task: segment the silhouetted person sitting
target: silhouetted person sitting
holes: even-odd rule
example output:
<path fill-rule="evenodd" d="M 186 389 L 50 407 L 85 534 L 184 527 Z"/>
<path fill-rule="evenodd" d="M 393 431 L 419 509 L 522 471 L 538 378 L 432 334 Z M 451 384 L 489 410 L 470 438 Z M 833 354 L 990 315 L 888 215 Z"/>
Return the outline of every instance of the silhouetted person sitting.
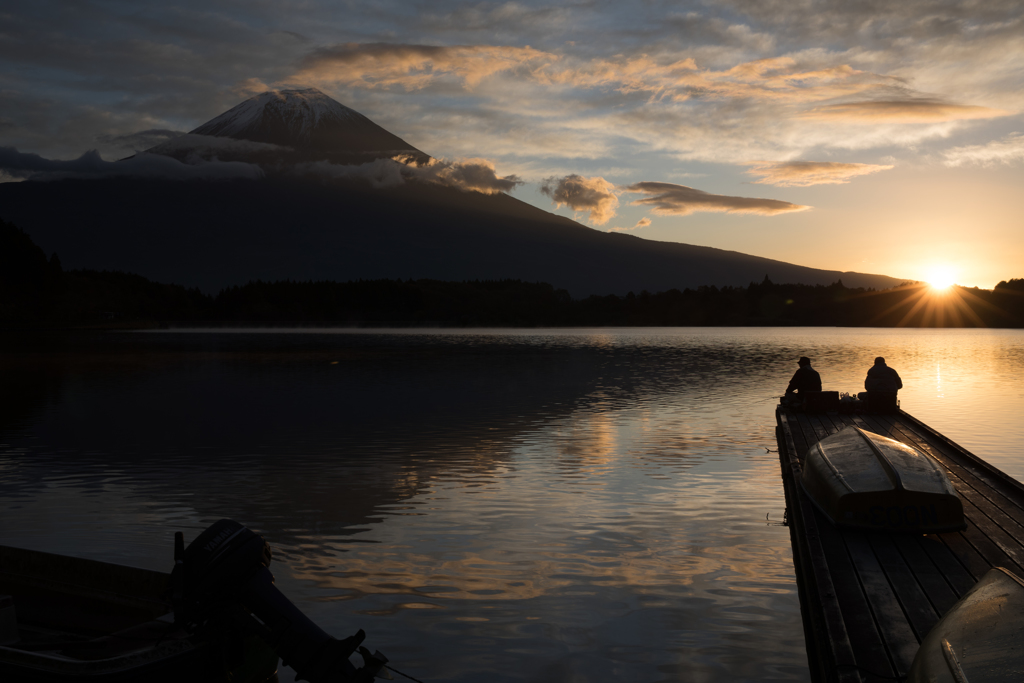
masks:
<path fill-rule="evenodd" d="M 873 367 L 868 370 L 865 385 L 867 395 L 868 409 L 874 412 L 895 412 L 897 408 L 897 391 L 903 387 L 902 381 L 896 370 L 887 365 L 884 358 L 880 356 L 875 359 Z"/>
<path fill-rule="evenodd" d="M 821 379 L 819 373 L 811 368 L 811 360 L 807 357 L 801 357 L 798 362 L 799 367 L 793 376 L 786 390 L 786 395 L 790 395 L 795 391 L 802 394 L 808 392 L 821 392 Z"/>

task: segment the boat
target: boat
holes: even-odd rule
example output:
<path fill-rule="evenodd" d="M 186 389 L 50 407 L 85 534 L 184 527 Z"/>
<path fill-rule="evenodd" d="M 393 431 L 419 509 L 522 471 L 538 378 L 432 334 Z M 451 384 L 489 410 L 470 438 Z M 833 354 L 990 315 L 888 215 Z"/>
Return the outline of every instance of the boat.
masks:
<path fill-rule="evenodd" d="M 50 683 L 87 680 L 93 682 L 224 681 L 234 683 L 276 683 L 279 657 L 310 683 L 367 681 L 387 675 L 384 656 L 361 647 L 364 631 L 339 641 L 321 630 L 276 588 L 268 569 L 272 552 L 262 536 L 231 520 L 220 520 L 201 533 L 186 550 L 181 532 L 175 534 L 174 570 L 168 573 L 0 545 L 0 680 Z M 348 658 L 358 650 L 365 664 L 357 669 Z"/>
<path fill-rule="evenodd" d="M 848 426 L 839 432 L 819 441 L 809 449 L 803 463 L 802 487 L 810 501 L 838 527 L 878 531 L 918 533 L 939 533 L 966 529 L 962 503 L 943 469 L 936 461 L 912 446 L 854 426 Z"/>
<path fill-rule="evenodd" d="M 1000 566 L 988 571 L 975 586 L 962 597 L 927 634 L 916 655 L 907 678 L 907 683 L 960 683 L 966 681 L 973 683 L 1017 683 L 1024 679 L 1024 579 Z"/>

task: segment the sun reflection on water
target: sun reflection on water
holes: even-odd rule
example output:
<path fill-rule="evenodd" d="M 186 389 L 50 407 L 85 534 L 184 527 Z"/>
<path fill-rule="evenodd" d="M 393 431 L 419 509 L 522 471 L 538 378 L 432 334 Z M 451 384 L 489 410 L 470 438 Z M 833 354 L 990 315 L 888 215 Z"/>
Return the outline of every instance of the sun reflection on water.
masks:
<path fill-rule="evenodd" d="M 988 330 L 716 329 L 485 333 L 288 335 L 288 339 L 235 335 L 244 349 L 234 354 L 226 337 L 190 338 L 160 352 L 42 360 L 0 369 L 23 409 L 0 445 L 1 542 L 168 570 L 171 529 L 185 529 L 188 537 L 222 515 L 236 518 L 264 534 L 275 549 L 273 570 L 281 588 L 329 632 L 345 636 L 362 626 L 399 667 L 428 680 L 464 681 L 809 680 L 787 528 L 773 525 L 785 511 L 774 434 L 774 405 L 801 355 L 812 356 L 826 389 L 859 392 L 874 357 L 882 354 L 903 378 L 902 407 L 1015 477 L 1024 476 L 1019 415 L 1024 403 L 1016 378 L 1024 375 L 1024 332 Z"/>

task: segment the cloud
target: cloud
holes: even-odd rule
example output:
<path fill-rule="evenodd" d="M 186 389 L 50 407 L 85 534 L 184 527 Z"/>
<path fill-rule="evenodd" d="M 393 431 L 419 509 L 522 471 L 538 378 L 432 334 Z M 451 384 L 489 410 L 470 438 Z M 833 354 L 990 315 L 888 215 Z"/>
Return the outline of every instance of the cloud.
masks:
<path fill-rule="evenodd" d="M 620 204 L 613 184 L 600 177 L 588 177 L 573 174 L 560 178 L 546 178 L 539 189 L 554 200 L 556 207 L 567 206 L 576 211 L 588 212 L 590 222 L 599 225 L 603 224 L 616 215 L 616 207 Z"/>
<path fill-rule="evenodd" d="M 832 120 L 869 123 L 889 122 L 902 123 L 929 123 L 964 120 L 993 118 L 1008 115 L 1007 111 L 974 105 L 962 105 L 931 99 L 908 100 L 864 101 L 828 105 L 817 107 L 800 115 L 803 119 Z"/>
<path fill-rule="evenodd" d="M 1024 162 L 1024 134 L 1018 133 L 1013 133 L 1000 140 L 990 142 L 986 144 L 956 147 L 944 152 L 945 165 L 954 167 L 964 165 L 992 166 L 998 164 L 1011 164 L 1017 162 Z"/>
<path fill-rule="evenodd" d="M 42 2 L 6 14 L 0 65 L 0 143 L 62 159 L 80 155 L 100 134 L 114 137 L 142 130 L 189 129 L 229 108 L 247 95 L 289 82 L 323 86 L 335 97 L 422 148 L 451 157 L 485 155 L 504 163 L 558 158 L 558 167 L 607 177 L 609 165 L 650 168 L 653 163 L 689 160 L 737 163 L 752 159 L 800 159 L 832 149 L 878 149 L 882 155 L 896 146 L 933 155 L 921 143 L 946 140 L 959 127 L 1001 111 L 1024 111 L 1020 56 L 1024 47 L 1024 14 L 1014 0 L 880 3 L 792 3 L 745 0 L 674 5 L 652 15 L 629 5 L 587 2 L 536 6 L 524 2 L 403 4 L 401 11 L 371 3 L 340 6 L 311 0 L 297 13 L 289 3 L 236 3 L 214 10 L 207 4 L 141 2 L 143 12 L 119 12 L 106 5 L 64 5 L 55 13 Z M 584 169 L 577 159 L 601 159 L 600 165 Z M 112 159 L 117 148 L 99 146 Z M 552 169 L 537 177 L 563 174 Z"/>
<path fill-rule="evenodd" d="M 403 172 L 419 179 L 443 185 L 464 191 L 474 191 L 486 194 L 494 194 L 511 191 L 524 182 L 518 176 L 512 175 L 504 177 L 497 176 L 494 164 L 488 160 L 479 158 L 472 158 L 456 161 L 431 159 L 425 164 L 412 165 L 409 159 L 400 159 L 406 166 Z"/>
<path fill-rule="evenodd" d="M 131 158 L 115 162 L 104 161 L 96 150 L 90 150 L 74 160 L 50 160 L 36 154 L 22 153 L 13 147 L 0 147 L 0 170 L 16 178 L 27 178 L 33 180 L 51 180 L 70 177 L 83 178 L 131 177 L 176 180 L 213 180 L 243 178 L 253 179 L 262 177 L 263 173 L 257 166 L 241 162 L 202 162 L 190 165 L 162 155 L 139 153 Z"/>
<path fill-rule="evenodd" d="M 96 137 L 96 141 L 122 149 L 143 150 L 150 148 L 185 134 L 185 132 L 165 129 L 150 129 L 123 135 L 102 134 Z"/>
<path fill-rule="evenodd" d="M 650 44 L 650 54 L 633 49 L 613 53 L 564 47 L 550 51 L 504 45 L 471 44 L 450 46 L 395 43 L 347 43 L 313 49 L 300 60 L 301 69 L 288 80 L 346 92 L 348 97 L 395 98 L 414 91 L 421 98 L 444 97 L 443 114 L 423 108 L 429 123 L 405 120 L 419 138 L 450 153 L 471 153 L 484 148 L 491 155 L 595 158 L 617 154 L 616 146 L 671 154 L 681 159 L 739 163 L 752 157 L 794 157 L 816 148 L 864 149 L 892 145 L 910 146 L 949 135 L 959 122 L 1006 115 L 1003 109 L 977 104 L 956 104 L 912 89 L 907 78 L 886 72 L 883 54 L 836 53 L 816 48 L 760 59 L 742 59 L 746 51 L 690 47 L 685 53 Z M 755 39 L 747 26 L 720 26 L 723 35 L 736 36 L 736 45 L 764 46 L 766 36 Z M 874 124 L 839 133 L 836 121 Z M 460 107 L 449 103 L 467 95 L 474 98 Z M 498 117 L 513 121 L 507 125 L 496 125 Z"/>
<path fill-rule="evenodd" d="M 464 45 L 452 46 L 387 43 L 348 43 L 312 49 L 300 62 L 300 70 L 286 80 L 294 82 L 341 85 L 358 88 L 415 91 L 444 83 L 472 90 L 489 80 L 503 78 L 521 84 L 638 94 L 664 102 L 740 98 L 811 103 L 874 92 L 883 87 L 904 87 L 897 79 L 856 69 L 846 64 L 808 62 L 785 56 L 739 62 L 721 70 L 699 65 L 693 56 L 670 53 L 666 55 L 620 54 L 609 57 L 587 57 L 505 45 Z"/>
<path fill-rule="evenodd" d="M 419 90 L 439 80 L 455 81 L 472 89 L 487 77 L 500 72 L 515 70 L 533 63 L 557 59 L 555 55 L 526 47 L 479 45 L 445 46 L 377 43 L 347 43 L 314 49 L 301 60 L 299 71 L 287 80 L 299 82 L 334 83 L 372 89 L 400 88 L 406 90 Z"/>
<path fill-rule="evenodd" d="M 879 165 L 856 163 L 824 162 L 793 161 L 776 163 L 770 162 L 750 162 L 753 167 L 746 173 L 762 177 L 754 183 L 788 187 L 803 187 L 821 184 L 839 184 L 848 183 L 852 178 L 891 169 L 894 165 Z"/>
<path fill-rule="evenodd" d="M 609 232 L 628 232 L 638 230 L 648 226 L 651 224 L 651 220 L 647 217 L 643 217 L 632 227 L 614 227 L 609 230 Z"/>
<path fill-rule="evenodd" d="M 444 160 L 431 159 L 427 163 L 417 164 L 407 157 L 401 157 L 394 159 L 380 159 L 359 165 L 348 165 L 332 164 L 326 161 L 298 164 L 292 173 L 335 179 L 361 179 L 369 182 L 372 187 L 379 189 L 398 186 L 409 180 L 415 180 L 434 183 L 466 192 L 479 192 L 485 194 L 494 194 L 511 191 L 524 182 L 514 175 L 500 177 L 496 174 L 494 164 L 486 159 Z"/>
<path fill-rule="evenodd" d="M 661 214 L 685 216 L 697 212 L 711 212 L 744 213 L 768 216 L 806 210 L 812 207 L 799 205 L 779 200 L 739 197 L 712 194 L 685 186 L 662 182 L 644 181 L 628 186 L 625 190 L 632 193 L 647 194 L 645 198 L 633 201 L 632 205 L 650 206 L 655 213 Z"/>
<path fill-rule="evenodd" d="M 212 160 L 219 155 L 260 153 L 261 152 L 271 153 L 292 150 L 288 147 L 272 144 L 225 137 L 185 133 L 168 140 L 148 150 L 153 153 L 171 156 L 177 156 L 188 153 L 191 157 L 189 161 L 200 160 Z"/>

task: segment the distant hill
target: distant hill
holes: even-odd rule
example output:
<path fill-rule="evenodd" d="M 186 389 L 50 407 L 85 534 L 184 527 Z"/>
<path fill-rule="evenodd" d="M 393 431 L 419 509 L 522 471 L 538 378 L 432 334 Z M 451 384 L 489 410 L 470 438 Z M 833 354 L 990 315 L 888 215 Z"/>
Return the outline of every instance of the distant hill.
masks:
<path fill-rule="evenodd" d="M 197 287 L 209 293 L 253 280 L 437 279 L 447 281 L 513 279 L 551 283 L 576 297 L 713 286 L 744 286 L 768 276 L 772 281 L 827 285 L 841 279 L 847 287 L 888 288 L 900 282 L 889 276 L 815 269 L 729 251 L 602 232 L 542 210 L 500 192 L 485 194 L 414 177 L 402 179 L 391 157 L 400 154 L 429 170 L 430 157 L 357 113 L 313 89 L 265 93 L 248 100 L 179 139 L 162 144 L 132 163 L 170 156 L 185 163 L 220 169 L 228 161 L 259 165 L 263 179 L 173 181 L 108 174 L 104 176 L 0 184 L 0 217 L 17 225 L 48 253 L 57 252 L 65 267 L 128 271 L 154 280 Z"/>

